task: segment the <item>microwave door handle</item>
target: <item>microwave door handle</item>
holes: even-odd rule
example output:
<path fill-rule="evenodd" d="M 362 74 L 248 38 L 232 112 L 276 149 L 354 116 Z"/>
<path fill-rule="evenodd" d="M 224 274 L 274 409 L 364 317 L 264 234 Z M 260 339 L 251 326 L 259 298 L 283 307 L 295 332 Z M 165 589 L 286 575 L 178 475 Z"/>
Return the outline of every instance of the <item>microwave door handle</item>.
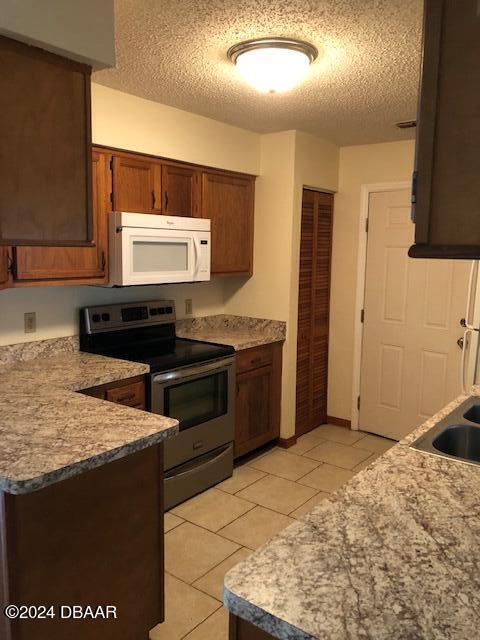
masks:
<path fill-rule="evenodd" d="M 199 237 L 195 234 L 193 237 L 194 250 L 195 254 L 195 262 L 194 275 L 197 275 L 198 272 L 200 267 L 200 244 L 198 238 Z"/>

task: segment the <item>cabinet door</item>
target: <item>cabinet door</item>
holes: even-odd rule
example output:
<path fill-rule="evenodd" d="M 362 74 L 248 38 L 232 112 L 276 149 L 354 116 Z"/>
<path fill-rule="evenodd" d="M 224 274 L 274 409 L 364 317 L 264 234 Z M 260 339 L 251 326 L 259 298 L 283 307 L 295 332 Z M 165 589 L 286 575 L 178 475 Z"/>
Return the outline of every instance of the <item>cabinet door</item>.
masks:
<path fill-rule="evenodd" d="M 236 425 L 235 430 L 235 453 L 236 457 L 256 448 L 276 437 L 272 425 L 273 420 L 271 399 L 272 395 L 272 366 L 266 366 L 237 375 Z"/>
<path fill-rule="evenodd" d="M 0 138 L 1 142 L 0 165 L 1 184 L 0 195 L 0 244 L 23 245 L 38 244 L 64 246 L 70 244 L 89 245 L 93 236 L 93 217 L 91 203 L 90 67 L 8 38 L 0 37 Z"/>
<path fill-rule="evenodd" d="M 106 206 L 106 198 L 107 155 L 94 150 L 92 157 L 94 228 L 94 243 L 89 247 L 17 247 L 15 251 L 15 279 L 17 283 L 41 284 L 45 285 L 47 280 L 51 284 L 64 284 L 94 281 L 96 283 L 104 282 L 106 275 L 108 236 Z"/>
<path fill-rule="evenodd" d="M 201 195 L 200 180 L 201 172 L 196 169 L 173 164 L 162 164 L 162 212 L 167 215 L 195 217 L 200 215 L 200 203 Z"/>
<path fill-rule="evenodd" d="M 152 161 L 135 157 L 119 156 L 114 156 L 112 165 L 113 177 L 113 209 L 117 211 L 124 211 L 142 213 L 161 213 L 161 164 Z"/>
<path fill-rule="evenodd" d="M 304 189 L 302 199 L 299 285 L 298 290 L 298 316 L 296 382 L 296 435 L 298 436 L 325 422 L 327 415 L 328 350 L 331 249 L 333 221 L 333 195 Z"/>
<path fill-rule="evenodd" d="M 0 289 L 7 287 L 9 283 L 9 252 L 8 254 L 9 249 L 6 247 L 0 247 Z"/>
<path fill-rule="evenodd" d="M 414 257 L 443 257 L 480 258 L 480 187 L 478 177 L 480 173 L 480 84 L 473 79 L 478 78 L 480 67 L 480 14 L 477 0 L 425 0 L 423 63 L 418 121 L 416 156 L 416 190 L 414 212 L 416 225 L 415 244 L 409 252 Z"/>
<path fill-rule="evenodd" d="M 204 171 L 202 181 L 202 217 L 211 219 L 212 243 L 211 272 L 218 274 L 252 275 L 253 258 L 253 219 L 254 179 L 207 172 Z"/>

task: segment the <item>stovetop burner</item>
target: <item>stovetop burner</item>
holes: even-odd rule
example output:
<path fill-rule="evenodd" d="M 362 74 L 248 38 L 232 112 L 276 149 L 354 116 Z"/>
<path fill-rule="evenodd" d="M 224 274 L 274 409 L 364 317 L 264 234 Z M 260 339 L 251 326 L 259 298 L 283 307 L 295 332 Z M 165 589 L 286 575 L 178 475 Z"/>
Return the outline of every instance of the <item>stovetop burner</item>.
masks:
<path fill-rule="evenodd" d="M 151 302 L 83 308 L 80 313 L 80 350 L 129 361 L 143 362 L 149 365 L 152 373 L 170 370 L 196 363 L 217 359 L 233 354 L 234 347 L 175 337 L 175 307 L 173 301 L 155 301 Z"/>

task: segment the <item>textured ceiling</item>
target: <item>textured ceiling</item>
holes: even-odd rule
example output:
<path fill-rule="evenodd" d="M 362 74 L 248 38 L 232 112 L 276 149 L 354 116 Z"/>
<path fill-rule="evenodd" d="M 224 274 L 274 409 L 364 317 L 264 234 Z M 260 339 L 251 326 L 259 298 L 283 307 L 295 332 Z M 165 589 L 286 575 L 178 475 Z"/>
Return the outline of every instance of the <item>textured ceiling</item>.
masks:
<path fill-rule="evenodd" d="M 263 132 L 297 129 L 312 133 L 342 145 L 398 140 L 413 137 L 414 130 L 401 131 L 393 126 L 393 122 L 415 118 L 420 54 L 422 0 L 238 0 L 230 2 L 219 0 L 115 0 L 117 68 L 94 73 L 94 81 L 130 93 L 256 131 Z M 226 56 L 227 49 L 234 43 L 246 39 L 266 36 L 296 37 L 312 42 L 320 51 L 320 56 L 312 66 L 308 78 L 299 86 L 286 94 L 266 95 L 256 93 L 243 82 Z"/>

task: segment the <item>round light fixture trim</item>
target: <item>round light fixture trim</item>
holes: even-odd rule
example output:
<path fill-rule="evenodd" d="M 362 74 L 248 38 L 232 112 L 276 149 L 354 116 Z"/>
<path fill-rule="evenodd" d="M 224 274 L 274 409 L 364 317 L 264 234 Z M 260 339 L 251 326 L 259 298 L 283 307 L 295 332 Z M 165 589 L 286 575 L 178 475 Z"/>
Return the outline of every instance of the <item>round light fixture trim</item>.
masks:
<path fill-rule="evenodd" d="M 273 37 L 245 41 L 232 46 L 227 53 L 230 60 L 235 64 L 238 71 L 249 84 L 259 91 L 273 93 L 287 91 L 292 88 L 304 78 L 308 71 L 310 65 L 318 56 L 318 49 L 308 42 L 287 38 Z"/>

